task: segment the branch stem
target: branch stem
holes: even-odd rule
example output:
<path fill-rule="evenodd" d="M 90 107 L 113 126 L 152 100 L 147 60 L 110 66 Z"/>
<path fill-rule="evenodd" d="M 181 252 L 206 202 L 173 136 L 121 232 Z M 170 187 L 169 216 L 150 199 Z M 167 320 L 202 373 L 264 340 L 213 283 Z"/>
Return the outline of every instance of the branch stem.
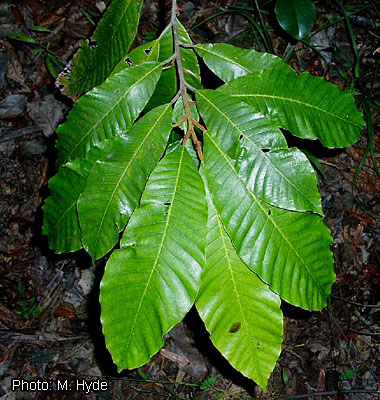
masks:
<path fill-rule="evenodd" d="M 199 158 L 203 162 L 203 156 L 201 144 L 198 139 L 195 132 L 194 127 L 194 120 L 191 114 L 190 105 L 190 101 L 187 93 L 187 89 L 193 91 L 197 90 L 186 82 L 184 74 L 184 70 L 181 57 L 180 50 L 181 43 L 180 42 L 178 33 L 177 14 L 177 0 L 172 0 L 171 22 L 170 24 L 172 28 L 173 34 L 173 40 L 174 50 L 173 54 L 177 66 L 177 70 L 179 81 L 179 93 L 183 100 L 185 115 L 185 119 L 188 124 L 188 130 L 183 141 L 183 146 L 186 146 L 187 142 L 191 136 Z"/>

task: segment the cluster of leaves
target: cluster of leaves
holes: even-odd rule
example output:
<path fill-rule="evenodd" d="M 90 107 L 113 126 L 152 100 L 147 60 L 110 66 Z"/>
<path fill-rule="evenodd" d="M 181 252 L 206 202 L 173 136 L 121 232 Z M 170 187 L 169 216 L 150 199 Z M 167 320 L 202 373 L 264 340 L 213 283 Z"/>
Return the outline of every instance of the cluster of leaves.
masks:
<path fill-rule="evenodd" d="M 128 51 L 136 31 L 141 4 L 134 0 L 113 0 L 94 34 L 97 44 L 96 52 L 84 46 L 74 61 L 68 85 L 70 92 L 81 96 L 58 131 L 58 173 L 48 183 L 51 193 L 44 206 L 44 230 L 52 249 L 59 253 L 85 249 L 95 260 L 105 256 L 119 243 L 119 234 L 123 232 L 119 248 L 110 254 L 101 286 L 102 323 L 107 346 L 119 370 L 140 367 L 162 347 L 164 334 L 181 321 L 194 303 L 211 336 L 211 340 L 232 365 L 264 388 L 281 350 L 282 334 L 281 298 L 305 309 L 318 310 L 324 307 L 335 279 L 330 234 L 322 219 L 323 213 L 315 174 L 305 155 L 297 148 L 289 148 L 280 127 L 304 139 L 319 139 L 326 147 L 344 147 L 358 140 L 363 121 L 352 96 L 319 78 L 306 73 L 298 75 L 278 57 L 224 44 L 201 44 L 193 46 L 189 35 L 176 18 L 176 2 L 173 3 L 171 23 L 157 39 Z M 203 89 L 197 57 L 201 57 L 209 69 L 226 83 L 216 90 Z"/>

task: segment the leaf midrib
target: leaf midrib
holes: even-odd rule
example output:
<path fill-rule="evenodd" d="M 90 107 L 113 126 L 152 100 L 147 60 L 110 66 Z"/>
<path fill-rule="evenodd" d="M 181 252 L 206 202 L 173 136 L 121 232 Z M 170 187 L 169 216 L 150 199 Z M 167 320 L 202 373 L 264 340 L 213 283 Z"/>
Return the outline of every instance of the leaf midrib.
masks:
<path fill-rule="evenodd" d="M 137 321 L 141 308 L 143 302 L 145 298 L 147 290 L 151 283 L 152 278 L 155 271 L 162 251 L 164 247 L 164 243 L 166 239 L 167 233 L 169 226 L 169 222 L 171 218 L 173 207 L 174 200 L 177 192 L 179 179 L 182 166 L 183 159 L 184 153 L 184 147 L 182 147 L 181 152 L 181 156 L 179 161 L 175 183 L 173 193 L 171 199 L 169 208 L 167 212 L 167 217 L 164 230 L 159 248 L 153 265 L 152 270 L 148 278 L 144 291 L 137 309 L 136 313 L 129 336 L 122 358 L 123 359 L 125 358 L 125 354 L 127 353 Z"/>
<path fill-rule="evenodd" d="M 235 127 L 241 135 L 242 134 L 256 149 L 256 150 L 262 154 L 275 171 L 277 171 L 281 177 L 291 185 L 296 191 L 301 193 L 311 206 L 313 211 L 318 211 L 310 200 L 304 192 L 284 175 L 283 176 L 282 171 L 277 168 L 269 158 L 256 143 L 249 138 L 245 133 L 245 132 L 240 129 L 238 125 L 229 118 L 222 110 L 218 108 L 201 93 L 197 93 L 210 103 L 210 105 L 214 107 L 225 119 L 229 121 L 231 125 Z M 290 150 L 288 149 L 282 149 L 285 150 Z M 269 201 L 268 202 L 270 205 Z M 299 207 L 294 207 L 297 208 Z"/>
<path fill-rule="evenodd" d="M 150 70 L 130 86 L 123 96 L 121 96 L 119 100 L 104 114 L 102 114 L 102 116 L 95 124 L 90 127 L 76 144 L 73 148 L 67 155 L 65 158 L 67 160 L 71 159 L 71 155 L 74 154 L 76 150 L 79 146 L 92 132 L 96 133 L 96 130 L 101 122 L 121 103 L 129 94 L 134 87 L 139 84 L 148 76 L 152 73 L 158 68 L 161 67 L 161 64 L 157 64 L 154 68 Z"/>
<path fill-rule="evenodd" d="M 208 132 L 204 132 L 213 143 L 215 147 L 226 161 L 239 180 L 258 206 L 262 210 L 262 214 L 267 218 L 278 231 L 280 233 L 284 240 L 294 252 L 303 265 L 310 276 L 315 283 L 321 294 L 323 291 L 319 284 L 315 279 L 313 275 L 308 267 L 304 262 L 302 258 L 296 250 L 288 240 L 276 223 L 271 215 L 269 215 L 261 204 L 257 197 L 245 186 L 245 184 L 237 173 L 230 161 L 219 147 L 218 145 L 210 135 Z"/>
<path fill-rule="evenodd" d="M 135 159 L 148 138 L 150 137 L 153 131 L 161 120 L 163 116 L 171 105 L 167 105 L 167 106 L 152 126 L 145 136 L 143 140 L 140 144 L 135 150 L 131 158 L 124 169 L 124 170 L 116 184 L 114 189 L 108 201 L 100 223 L 95 243 L 95 248 L 96 250 L 98 245 L 100 234 L 104 221 L 105 216 L 108 212 L 109 207 L 111 202 L 114 198 L 116 191 L 119 187 L 122 180 L 129 169 L 132 163 Z"/>

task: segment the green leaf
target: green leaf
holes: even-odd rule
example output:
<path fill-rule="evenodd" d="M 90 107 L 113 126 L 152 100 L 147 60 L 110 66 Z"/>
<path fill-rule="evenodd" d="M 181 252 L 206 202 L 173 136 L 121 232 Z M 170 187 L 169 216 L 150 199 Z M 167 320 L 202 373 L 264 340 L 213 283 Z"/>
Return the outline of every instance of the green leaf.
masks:
<path fill-rule="evenodd" d="M 246 376 L 254 380 L 265 390 L 268 379 L 275 365 L 281 351 L 282 335 L 282 313 L 280 309 L 280 298 L 251 271 L 247 267 L 238 257 L 229 237 L 225 231 L 209 196 L 208 201 L 209 218 L 207 228 L 206 261 L 202 276 L 201 285 L 196 302 L 196 306 L 209 332 L 213 343 L 232 365 Z"/>
<path fill-rule="evenodd" d="M 168 69 L 163 70 L 154 92 L 149 102 L 146 107 L 146 110 L 149 110 L 158 106 L 162 104 L 169 103 L 176 93 L 177 89 L 177 83 L 176 70 L 174 65 Z M 173 44 L 172 33 L 170 29 L 159 41 L 160 48 L 158 61 L 162 62 L 170 58 L 173 52 Z"/>
<path fill-rule="evenodd" d="M 33 37 L 29 35 L 20 33 L 15 33 L 17 34 L 10 34 L 9 33 L 8 38 L 24 42 L 34 44 L 38 44 L 38 41 Z"/>
<path fill-rule="evenodd" d="M 101 159 L 97 161 L 87 180 L 87 184 L 78 202 L 79 219 L 82 230 L 82 242 L 86 250 L 96 259 L 106 254 L 118 242 L 118 233 L 123 229 L 129 217 L 137 206 L 149 175 L 164 151 L 171 129 L 172 110 L 170 104 L 153 109 L 141 119 L 124 135 L 114 140 Z"/>
<path fill-rule="evenodd" d="M 110 78 L 120 71 L 129 67 L 133 66 L 149 61 L 158 61 L 160 45 L 158 40 L 153 40 L 155 41 L 145 43 L 139 46 L 134 49 L 123 58 L 116 66 L 113 70 L 108 78 Z"/>
<path fill-rule="evenodd" d="M 200 283 L 201 268 L 204 262 L 205 228 L 207 221 L 207 206 L 202 180 L 193 161 L 184 147 L 180 147 L 165 157 L 153 171 L 143 194 L 140 207 L 136 209 L 128 224 L 121 243 L 122 249 L 114 252 L 108 261 L 101 285 L 100 299 L 102 308 L 102 322 L 107 346 L 119 370 L 136 368 L 147 362 L 152 355 L 156 353 L 163 344 L 163 335 L 182 319 L 194 302 Z"/>
<path fill-rule="evenodd" d="M 312 29 L 316 20 L 317 15 L 316 12 L 316 8 L 312 0 L 276 0 L 275 11 L 277 19 L 282 28 L 294 37 L 299 40 L 303 39 Z"/>
<path fill-rule="evenodd" d="M 66 167 L 62 167 L 54 177 L 50 179 L 49 183 L 50 195 L 45 202 L 43 209 L 44 217 L 43 232 L 49 239 L 49 246 L 57 253 L 73 252 L 82 248 L 80 237 L 80 228 L 77 215 L 76 202 L 86 183 L 86 179 L 77 173 Z"/>
<path fill-rule="evenodd" d="M 43 233 L 49 238 L 49 246 L 57 253 L 62 253 L 76 251 L 83 247 L 81 241 L 81 234 L 77 210 L 77 202 L 86 184 L 87 179 L 97 160 L 103 156 L 112 145 L 115 138 L 105 141 L 94 147 L 86 154 L 86 159 L 76 159 L 66 164 L 58 170 L 58 172 L 49 182 L 50 195 L 43 207 L 44 218 Z"/>
<path fill-rule="evenodd" d="M 78 157 L 84 157 L 91 147 L 103 141 L 126 131 L 131 126 L 150 98 L 161 73 L 162 66 L 156 62 L 147 62 L 121 71 L 110 79 L 105 81 L 102 85 L 92 90 L 76 102 L 65 123 L 58 128 L 58 165 Z"/>
<path fill-rule="evenodd" d="M 323 214 L 315 173 L 304 154 L 296 148 L 288 149 L 285 139 L 279 129 L 269 120 L 262 115 L 255 113 L 252 107 L 228 95 L 210 90 L 204 90 L 197 93 L 197 103 L 201 114 L 211 136 L 215 139 L 226 154 L 232 159 L 239 160 L 239 165 L 235 166 L 240 177 L 248 188 L 260 199 L 277 207 L 298 211 L 311 211 Z"/>
<path fill-rule="evenodd" d="M 339 379 L 339 380 L 346 381 L 350 380 L 359 372 L 356 370 L 347 370 L 340 374 Z"/>
<path fill-rule="evenodd" d="M 206 64 L 210 69 L 213 72 L 224 81 L 227 82 L 250 73 L 258 72 L 266 69 L 273 68 L 292 69 L 282 59 L 271 54 L 258 52 L 251 49 L 245 49 L 225 43 L 218 43 L 216 44 L 197 44 L 195 48 L 197 52 L 203 59 Z"/>
<path fill-rule="evenodd" d="M 44 32 L 48 33 L 52 32 L 51 30 L 43 26 L 39 26 L 33 25 L 35 26 L 30 27 L 30 30 L 38 32 Z"/>
<path fill-rule="evenodd" d="M 58 77 L 58 74 L 55 68 L 54 64 L 48 56 L 45 56 L 45 64 L 48 70 L 54 79 Z"/>
<path fill-rule="evenodd" d="M 67 93 L 73 95 L 81 95 L 86 92 L 99 85 L 107 78 L 116 65 L 128 51 L 136 35 L 139 19 L 139 15 L 143 1 L 131 0 L 113 0 L 99 24 L 90 41 L 83 42 L 77 54 L 74 59 L 67 89 Z"/>
<path fill-rule="evenodd" d="M 184 69 L 184 75 L 185 79 L 189 84 L 198 89 L 202 88 L 201 80 L 200 75 L 200 69 L 198 63 L 197 57 L 194 51 L 190 48 L 186 48 L 180 47 L 180 53 L 182 61 L 182 65 Z M 180 42 L 186 44 L 192 44 L 192 41 L 188 33 L 182 24 L 177 19 L 178 27 L 178 34 Z"/>
<path fill-rule="evenodd" d="M 326 146 L 331 148 L 348 146 L 354 143 L 359 139 L 361 129 L 364 125 L 362 114 L 356 107 L 354 99 L 350 94 L 343 92 L 335 85 L 329 83 L 318 77 L 305 73 L 298 75 L 294 72 L 276 69 L 265 70 L 262 74 L 249 74 L 222 86 L 219 90 L 253 106 L 255 110 L 271 118 L 276 125 L 289 130 L 296 136 L 307 139 L 318 139 Z"/>
<path fill-rule="evenodd" d="M 330 294 L 332 285 L 335 280 L 332 254 L 330 248 L 332 241 L 330 233 L 320 217 L 314 214 L 308 213 L 291 212 L 270 206 L 258 199 L 252 191 L 247 188 L 245 179 L 241 178 L 236 171 L 232 161 L 213 138 L 206 132 L 204 136 L 205 140 L 204 149 L 205 171 L 213 202 L 228 233 L 231 238 L 239 256 L 249 268 L 256 272 L 263 281 L 269 284 L 272 290 L 280 295 L 284 300 L 306 309 L 319 310 L 326 305 L 326 298 Z"/>
<path fill-rule="evenodd" d="M 201 390 L 205 390 L 213 387 L 216 382 L 218 379 L 218 377 L 216 376 L 212 376 L 210 377 L 209 377 L 203 381 L 200 387 Z"/>

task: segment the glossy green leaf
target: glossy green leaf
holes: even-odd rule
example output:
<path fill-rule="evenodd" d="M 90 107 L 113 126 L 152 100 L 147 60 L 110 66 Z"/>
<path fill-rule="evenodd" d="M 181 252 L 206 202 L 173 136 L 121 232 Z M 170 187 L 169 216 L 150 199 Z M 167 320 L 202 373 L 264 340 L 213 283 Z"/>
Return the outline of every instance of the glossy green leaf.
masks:
<path fill-rule="evenodd" d="M 111 148 L 107 148 L 107 152 L 95 165 L 88 178 L 87 184 L 78 202 L 78 208 L 80 223 L 83 231 L 82 241 L 85 248 L 96 260 L 106 254 L 118 242 L 118 233 L 123 229 L 129 217 L 137 206 L 149 175 L 164 151 L 171 129 L 172 110 L 170 104 L 153 109 L 137 122 L 127 133 L 114 141 Z"/>
<path fill-rule="evenodd" d="M 275 69 L 265 71 L 261 74 L 249 74 L 222 86 L 219 90 L 253 106 L 255 110 L 269 117 L 276 125 L 289 130 L 296 136 L 307 139 L 319 139 L 326 147 L 343 147 L 353 144 L 359 139 L 361 129 L 364 125 L 362 114 L 355 105 L 355 101 L 352 95 L 341 91 L 337 86 L 327 82 L 321 78 L 305 73 L 298 75 L 294 72 Z"/>
<path fill-rule="evenodd" d="M 206 257 L 205 267 L 202 273 L 201 285 L 196 302 L 196 306 L 209 332 L 213 343 L 232 365 L 246 376 L 254 380 L 265 390 L 270 375 L 281 352 L 282 334 L 282 313 L 280 309 L 280 298 L 251 271 L 247 267 L 238 257 L 229 237 L 225 231 L 212 203 L 211 199 L 208 195 L 208 204 L 209 216 L 207 228 Z"/>
<path fill-rule="evenodd" d="M 49 182 L 50 195 L 43 206 L 44 219 L 43 232 L 49 238 L 49 246 L 57 253 L 62 253 L 76 251 L 83 247 L 81 241 L 81 234 L 77 209 L 77 202 L 86 184 L 87 179 L 97 160 L 106 152 L 108 147 L 112 145 L 112 140 L 103 142 L 97 146 L 93 147 L 86 155 L 86 159 L 76 159 L 66 164 L 58 170 L 58 172 Z"/>
<path fill-rule="evenodd" d="M 160 47 L 158 39 L 150 42 L 145 43 L 137 47 L 130 52 L 124 57 L 120 61 L 115 67 L 111 73 L 108 78 L 110 78 L 117 73 L 126 68 L 140 64 L 144 62 L 151 61 L 158 61 Z"/>
<path fill-rule="evenodd" d="M 194 51 L 189 48 L 185 48 L 181 47 L 180 50 L 185 79 L 190 85 L 198 89 L 202 88 L 201 80 L 200 75 L 200 69 L 198 63 L 197 57 Z M 186 44 L 193 44 L 191 39 L 188 33 L 182 24 L 178 20 L 178 34 L 180 42 Z"/>
<path fill-rule="evenodd" d="M 136 368 L 147 362 L 151 356 L 157 352 L 163 344 L 163 335 L 182 319 L 193 304 L 199 288 L 201 271 L 204 261 L 204 250 L 206 234 L 207 208 L 203 183 L 195 165 L 185 148 L 181 146 L 162 160 L 151 174 L 141 200 L 141 204 L 134 212 L 128 224 L 122 239 L 122 249 L 114 252 L 108 261 L 101 285 L 100 300 L 102 308 L 101 318 L 107 346 L 119 370 Z"/>
<path fill-rule="evenodd" d="M 236 166 L 239 175 L 249 189 L 261 200 L 278 207 L 298 211 L 311 211 L 323 214 L 315 173 L 309 162 L 302 152 L 295 148 L 288 149 L 285 139 L 279 129 L 269 120 L 261 114 L 257 114 L 251 106 L 223 93 L 210 90 L 204 90 L 197 93 L 197 102 L 200 112 L 210 134 L 218 143 L 225 153 L 232 159 L 239 160 Z"/>
<path fill-rule="evenodd" d="M 312 0 L 276 0 L 275 11 L 277 19 L 282 28 L 294 37 L 299 40 L 303 39 L 312 29 L 316 20 L 317 15 L 316 12 L 316 8 Z"/>
<path fill-rule="evenodd" d="M 203 59 L 207 66 L 219 77 L 224 81 L 227 82 L 250 73 L 259 72 L 271 68 L 292 69 L 282 59 L 271 54 L 259 52 L 251 49 L 245 49 L 225 43 L 218 43 L 216 44 L 197 44 L 195 48 L 197 52 Z"/>
<path fill-rule="evenodd" d="M 107 139 L 126 131 L 131 125 L 145 106 L 152 94 L 161 72 L 162 66 L 156 62 L 147 62 L 121 71 L 98 87 L 92 90 L 76 102 L 65 123 L 58 128 L 58 139 L 57 143 L 58 153 L 58 163 L 61 164 L 78 157 L 84 157 L 91 147 Z"/>
<path fill-rule="evenodd" d="M 177 79 L 175 66 L 170 67 L 170 68 L 163 70 L 154 92 L 149 102 L 146 107 L 146 110 L 149 110 L 158 106 L 162 104 L 169 103 L 176 93 L 177 89 Z M 158 61 L 162 62 L 170 58 L 173 52 L 173 46 L 172 33 L 170 29 L 159 41 L 160 48 Z"/>
<path fill-rule="evenodd" d="M 48 236 L 50 248 L 57 253 L 73 252 L 82 248 L 80 228 L 77 214 L 76 203 L 86 183 L 86 179 L 79 174 L 66 167 L 62 167 L 54 177 L 50 179 L 49 183 L 50 195 L 43 207 L 44 217 L 43 234 Z"/>
<path fill-rule="evenodd" d="M 263 281 L 269 284 L 272 290 L 280 295 L 284 300 L 306 309 L 319 310 L 325 306 L 327 297 L 330 293 L 335 278 L 331 249 L 332 239 L 329 231 L 319 216 L 309 213 L 292 212 L 270 206 L 257 198 L 253 192 L 247 188 L 244 179 L 239 176 L 234 167 L 234 161 L 230 159 L 216 141 L 209 134 L 205 133 L 204 155 L 205 163 L 205 172 L 214 204 L 228 233 L 231 238 L 239 256 L 249 268 L 256 272 Z"/>
<path fill-rule="evenodd" d="M 106 79 L 114 68 L 128 51 L 136 35 L 139 20 L 139 16 L 143 1 L 131 0 L 113 0 L 99 24 L 90 41 L 83 42 L 77 54 L 74 59 L 67 88 L 67 93 L 71 95 L 81 95 L 86 92 L 99 85 Z"/>

